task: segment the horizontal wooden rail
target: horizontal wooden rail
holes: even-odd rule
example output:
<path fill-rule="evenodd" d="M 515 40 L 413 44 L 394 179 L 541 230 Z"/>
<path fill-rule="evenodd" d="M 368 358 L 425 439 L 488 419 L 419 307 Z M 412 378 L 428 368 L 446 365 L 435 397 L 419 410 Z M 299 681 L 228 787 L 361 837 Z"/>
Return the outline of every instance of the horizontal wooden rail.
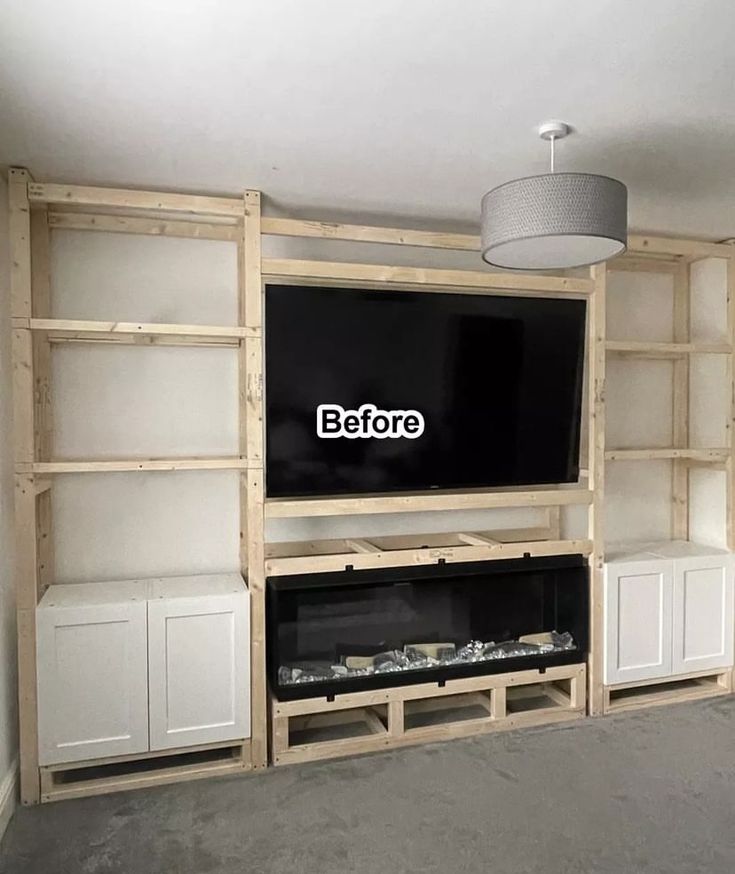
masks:
<path fill-rule="evenodd" d="M 236 343 L 245 338 L 259 336 L 259 330 L 252 328 L 232 326 L 188 325 L 181 324 L 143 323 L 61 319 L 13 318 L 13 328 L 28 328 L 33 331 L 46 332 L 50 335 L 65 339 L 90 340 L 114 337 L 118 335 L 124 336 L 160 338 L 178 338 L 192 343 L 228 340 Z"/>
<path fill-rule="evenodd" d="M 607 340 L 605 349 L 612 354 L 661 358 L 680 357 L 691 354 L 730 354 L 733 348 L 727 343 L 678 343 L 634 341 Z"/>
<path fill-rule="evenodd" d="M 317 221 L 264 217 L 261 224 L 262 233 L 281 236 L 319 238 L 358 242 L 363 242 L 479 252 L 481 239 L 476 235 L 405 229 L 375 226 L 365 226 Z"/>
<path fill-rule="evenodd" d="M 467 545 L 387 550 L 375 552 L 350 552 L 339 554 L 325 554 L 266 558 L 266 574 L 273 575 L 342 571 L 348 566 L 356 570 L 361 569 L 423 565 L 435 564 L 440 561 L 451 562 L 465 562 L 567 554 L 590 555 L 593 547 L 592 540 L 557 540 L 476 545 Z"/>
<path fill-rule="evenodd" d="M 265 217 L 262 221 L 262 233 L 272 235 L 329 239 L 480 252 L 480 239 L 478 235 L 374 226 L 367 226 L 320 221 Z M 631 234 L 628 238 L 628 254 L 622 258 L 609 261 L 610 269 L 636 269 L 643 259 L 635 259 L 635 255 L 656 255 L 673 258 L 730 257 L 732 250 L 729 244 L 638 234 Z M 659 269 L 663 272 L 669 271 L 665 261 Z M 638 269 L 649 269 L 645 266 Z"/>
<path fill-rule="evenodd" d="M 16 473 L 52 474 L 142 471 L 216 470 L 247 470 L 248 460 L 235 457 L 225 458 L 186 458 L 140 459 L 88 460 L 71 460 L 25 463 L 16 464 Z"/>
<path fill-rule="evenodd" d="M 590 279 L 477 271 L 362 264 L 341 262 L 313 261 L 281 259 L 264 259 L 261 271 L 266 279 L 285 278 L 390 283 L 419 286 L 424 290 L 431 290 L 432 286 L 440 291 L 452 288 L 475 289 L 486 291 L 505 290 L 532 292 L 536 295 L 553 294 L 587 294 L 593 292 L 594 284 Z"/>
<path fill-rule="evenodd" d="M 195 221 L 158 219 L 149 217 L 51 211 L 48 216 L 49 227 L 53 230 L 77 230 L 200 239 L 205 240 L 220 240 L 236 242 L 242 237 L 242 231 L 236 224 L 210 223 Z"/>
<path fill-rule="evenodd" d="M 28 197 L 30 202 L 118 209 L 180 213 L 241 219 L 243 215 L 243 199 L 237 198 L 73 185 L 31 182 L 28 186 Z M 478 235 L 344 224 L 320 221 L 265 217 L 262 221 L 262 233 L 301 237 L 311 237 L 471 251 L 479 251 L 480 241 Z M 636 234 L 628 236 L 628 252 L 632 254 L 655 254 L 680 258 L 731 257 L 733 248 L 728 244 Z M 116 228 L 125 232 L 127 228 L 124 223 Z M 73 219 L 63 219 L 56 227 L 60 226 Z"/>
<path fill-rule="evenodd" d="M 195 215 L 206 215 L 232 217 L 242 217 L 244 213 L 244 201 L 239 198 L 216 197 L 174 193 L 142 191 L 112 188 L 44 183 L 28 183 L 28 198 L 31 203 L 66 204 L 107 208 L 150 210 L 165 212 L 180 212 Z"/>
<path fill-rule="evenodd" d="M 730 258 L 733 254 L 733 247 L 729 244 L 704 241 L 635 234 L 629 234 L 628 239 L 628 253 L 651 253 L 668 255 L 685 259 L 696 259 L 710 257 Z"/>
<path fill-rule="evenodd" d="M 709 462 L 722 462 L 727 460 L 729 456 L 729 449 L 725 448 L 699 449 L 691 448 L 632 448 L 628 449 L 616 449 L 605 451 L 605 460 L 612 461 L 687 459 L 702 463 Z"/>
<path fill-rule="evenodd" d="M 527 491 L 442 493 L 436 492 L 390 495 L 280 499 L 266 499 L 265 510 L 267 518 L 309 517 L 314 516 L 354 515 L 441 510 L 454 510 L 581 505 L 589 505 L 592 501 L 592 491 L 580 488 Z"/>
<path fill-rule="evenodd" d="M 624 272 L 639 272 L 653 274 L 673 274 L 677 272 L 682 259 L 675 256 L 666 255 L 640 254 L 633 252 L 619 256 L 607 262 L 607 271 Z"/>

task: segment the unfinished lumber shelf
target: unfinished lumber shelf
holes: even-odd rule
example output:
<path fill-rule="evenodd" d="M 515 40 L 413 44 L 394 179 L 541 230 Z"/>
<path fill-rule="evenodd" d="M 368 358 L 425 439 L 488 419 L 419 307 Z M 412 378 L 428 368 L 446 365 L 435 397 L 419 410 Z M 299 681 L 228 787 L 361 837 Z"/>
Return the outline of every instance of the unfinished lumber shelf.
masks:
<path fill-rule="evenodd" d="M 731 354 L 733 348 L 727 343 L 691 343 L 687 342 L 677 343 L 634 341 L 608 340 L 605 345 L 608 353 L 624 357 L 634 358 L 638 357 L 649 358 L 674 359 L 695 354 Z"/>
<path fill-rule="evenodd" d="M 98 342 L 139 343 L 144 340 L 150 343 L 168 343 L 178 345 L 231 345 L 237 347 L 241 340 L 259 335 L 257 329 L 244 327 L 150 323 L 34 318 L 13 318 L 13 327 L 17 329 L 27 328 L 34 332 L 44 332 L 51 342 Z"/>
<path fill-rule="evenodd" d="M 585 488 L 569 488 L 565 489 L 551 489 L 503 491 L 476 491 L 452 492 L 436 491 L 408 494 L 286 499 L 276 498 L 266 500 L 265 513 L 268 518 L 278 518 L 391 513 L 437 510 L 459 510 L 528 507 L 547 507 L 592 504 L 593 491 Z"/>
<path fill-rule="evenodd" d="M 604 458 L 609 461 L 667 460 L 672 459 L 680 459 L 689 460 L 701 463 L 722 463 L 728 460 L 730 452 L 728 448 L 670 448 L 626 448 L 607 450 Z"/>
<path fill-rule="evenodd" d="M 19 463 L 16 467 L 16 472 L 21 473 L 45 475 L 57 474 L 152 471 L 217 470 L 247 470 L 248 464 L 247 459 L 236 457 L 225 457 L 221 458 L 178 458 L 144 459 L 64 460 Z"/>
<path fill-rule="evenodd" d="M 273 576 L 311 572 L 342 571 L 349 567 L 354 570 L 384 567 L 395 567 L 501 559 L 570 554 L 590 555 L 593 547 L 591 540 L 562 540 L 555 536 L 552 528 L 541 527 L 522 529 L 508 529 L 497 531 L 467 531 L 443 534 L 407 535 L 300 542 L 274 543 L 267 544 L 265 554 L 266 575 Z"/>
<path fill-rule="evenodd" d="M 582 718 L 585 714 L 586 665 L 581 664 L 447 681 L 444 685 L 434 683 L 339 695 L 332 699 L 315 698 L 284 702 L 271 698 L 271 757 L 274 765 L 313 761 L 372 752 L 414 744 L 449 740 L 493 731 L 541 725 Z"/>

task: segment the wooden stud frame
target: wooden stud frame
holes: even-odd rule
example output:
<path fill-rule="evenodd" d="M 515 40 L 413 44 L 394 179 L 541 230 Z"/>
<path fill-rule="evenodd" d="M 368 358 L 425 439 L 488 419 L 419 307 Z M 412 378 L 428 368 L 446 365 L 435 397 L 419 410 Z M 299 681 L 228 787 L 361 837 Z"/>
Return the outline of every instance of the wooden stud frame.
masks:
<path fill-rule="evenodd" d="M 424 684 L 338 695 L 331 699 L 315 698 L 284 702 L 272 699 L 271 742 L 273 764 L 279 765 L 352 755 L 422 743 L 448 740 L 488 732 L 578 719 L 585 715 L 586 665 L 574 665 L 565 667 L 552 667 L 543 672 L 535 670 L 446 681 L 446 685 Z M 354 724 L 365 723 L 362 735 L 294 743 L 291 731 Z M 417 714 L 443 712 L 449 716 L 437 724 L 411 727 L 408 719 Z M 546 700 L 544 706 L 522 711 L 523 699 Z M 480 714 L 473 717 L 459 715 L 468 706 Z"/>
<path fill-rule="evenodd" d="M 699 466 L 726 472 L 726 541 L 728 550 L 735 550 L 735 440 L 735 248 L 730 244 L 699 244 L 694 241 L 664 241 L 660 238 L 645 238 L 637 241 L 639 255 L 610 262 L 609 269 L 672 275 L 673 285 L 673 343 L 606 340 L 605 346 L 608 354 L 633 358 L 671 360 L 673 364 L 672 444 L 671 448 L 645 448 L 611 449 L 604 451 L 604 460 L 611 461 L 671 460 L 672 468 L 671 538 L 688 541 L 690 532 L 689 476 L 691 468 Z M 726 425 L 726 445 L 718 448 L 690 448 L 690 362 L 692 354 L 714 354 L 727 356 L 727 383 L 729 395 L 729 413 Z M 603 687 L 601 707 L 603 713 L 608 713 L 732 693 L 735 668 L 723 672 L 694 674 L 662 681 L 657 680 Z M 727 274 L 727 342 L 707 343 L 691 341 L 690 320 L 691 298 L 691 264 L 695 261 L 712 257 L 725 259 Z M 654 257 L 648 257 L 653 247 L 658 248 Z"/>
<path fill-rule="evenodd" d="M 604 320 L 605 266 L 592 268 L 589 278 L 514 274 L 475 270 L 453 270 L 261 258 L 264 235 L 319 238 L 438 249 L 479 251 L 479 239 L 472 235 L 261 217 L 261 193 L 247 190 L 243 197 L 220 197 L 35 183 L 25 169 L 13 168 L 9 172 L 16 482 L 16 516 L 21 774 L 22 802 L 35 803 L 44 798 L 59 797 L 51 776 L 38 768 L 35 666 L 35 606 L 52 577 L 50 494 L 56 475 L 93 472 L 229 469 L 240 471 L 241 562 L 251 593 L 252 739 L 238 748 L 236 770 L 264 767 L 268 761 L 268 721 L 273 715 L 271 741 L 278 755 L 283 743 L 282 712 L 267 699 L 265 664 L 265 577 L 270 574 L 448 561 L 504 558 L 515 555 L 577 552 L 588 556 L 591 572 L 591 650 L 587 675 L 588 696 L 575 685 L 573 710 L 579 712 L 588 697 L 592 714 L 603 711 L 601 654 L 604 460 L 622 456 L 619 451 L 604 452 L 605 325 Z M 587 364 L 589 379 L 586 470 L 576 487 L 424 493 L 267 501 L 264 478 L 263 331 L 263 283 L 274 278 L 281 282 L 467 293 L 586 298 L 589 302 Z M 50 348 L 53 343 L 124 343 L 136 345 L 232 346 L 239 354 L 240 453 L 233 458 L 165 458 L 61 461 L 54 459 L 49 397 Z M 49 232 L 68 229 L 236 242 L 239 265 L 239 318 L 236 326 L 127 323 L 50 318 Z M 540 508 L 547 520 L 539 528 L 497 532 L 457 532 L 452 535 L 382 538 L 288 544 L 265 544 L 265 522 L 271 518 L 513 507 Z M 731 257 L 733 250 L 724 244 L 631 235 L 628 254 L 612 263 L 616 269 L 672 272 L 683 287 L 685 265 L 700 257 Z M 732 344 L 709 349 L 689 343 L 684 308 L 677 310 L 677 334 L 672 344 L 607 344 L 610 353 L 683 359 L 696 350 L 728 353 L 732 372 Z M 666 450 L 624 450 L 628 457 L 669 457 L 692 463 L 726 465 L 733 480 L 731 426 L 729 446 L 718 450 L 688 450 L 681 414 L 673 448 Z M 561 509 L 574 504 L 588 508 L 588 532 L 585 540 L 564 539 Z M 393 737 L 404 732 L 402 701 L 395 697 L 385 703 Z M 735 276 L 729 259 L 730 337 L 735 323 Z M 105 781 L 74 790 L 75 795 L 121 788 Z M 503 709 L 505 692 L 498 687 L 492 695 L 491 715 Z M 735 529 L 730 498 L 730 543 Z M 679 396 L 679 410 L 685 407 L 683 391 Z M 143 785 L 133 775 L 128 785 Z M 165 780 L 178 779 L 176 769 Z"/>

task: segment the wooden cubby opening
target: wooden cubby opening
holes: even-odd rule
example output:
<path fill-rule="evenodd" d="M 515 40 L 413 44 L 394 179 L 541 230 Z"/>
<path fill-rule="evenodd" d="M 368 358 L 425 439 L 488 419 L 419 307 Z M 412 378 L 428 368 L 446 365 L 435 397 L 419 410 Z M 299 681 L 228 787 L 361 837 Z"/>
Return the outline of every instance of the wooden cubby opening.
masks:
<path fill-rule="evenodd" d="M 605 691 L 605 713 L 611 713 L 673 703 L 678 703 L 721 695 L 731 694 L 733 690 L 733 678 L 731 670 L 683 677 L 678 677 L 670 681 L 650 681 L 621 686 L 607 687 Z"/>

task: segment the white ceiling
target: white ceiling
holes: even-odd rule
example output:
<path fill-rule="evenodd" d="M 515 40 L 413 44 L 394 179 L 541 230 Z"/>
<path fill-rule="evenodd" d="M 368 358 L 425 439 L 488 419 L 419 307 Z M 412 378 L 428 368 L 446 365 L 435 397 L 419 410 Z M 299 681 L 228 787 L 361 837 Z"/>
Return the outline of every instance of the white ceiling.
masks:
<path fill-rule="evenodd" d="M 550 117 L 571 122 L 579 133 L 558 146 L 558 168 L 600 172 L 621 178 L 630 188 L 632 228 L 715 238 L 735 236 L 735 3 L 731 0 L 394 0 L 47 0 L 2 0 L 0 26 L 0 163 L 26 165 L 37 179 L 227 193 L 250 187 L 262 189 L 272 210 L 319 217 L 409 218 L 416 224 L 458 226 L 475 223 L 483 191 L 509 178 L 546 169 L 545 146 L 535 138 L 535 125 Z"/>

